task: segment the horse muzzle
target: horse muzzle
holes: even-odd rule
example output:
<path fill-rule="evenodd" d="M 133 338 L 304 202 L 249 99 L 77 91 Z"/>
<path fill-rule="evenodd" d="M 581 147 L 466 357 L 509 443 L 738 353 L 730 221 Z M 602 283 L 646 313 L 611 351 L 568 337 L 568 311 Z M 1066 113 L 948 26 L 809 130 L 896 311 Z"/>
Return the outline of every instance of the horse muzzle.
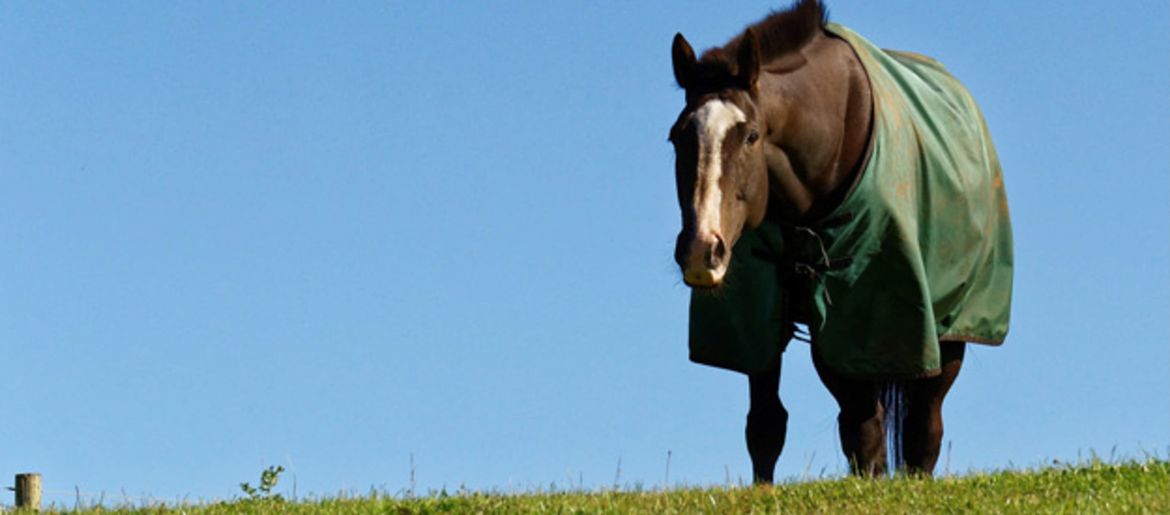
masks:
<path fill-rule="evenodd" d="M 703 288 L 713 288 L 721 285 L 727 270 L 729 262 L 729 252 L 725 240 L 719 234 L 713 233 L 696 235 L 688 241 L 685 234 L 680 234 L 676 249 L 676 258 L 682 270 L 684 282 L 690 287 Z"/>

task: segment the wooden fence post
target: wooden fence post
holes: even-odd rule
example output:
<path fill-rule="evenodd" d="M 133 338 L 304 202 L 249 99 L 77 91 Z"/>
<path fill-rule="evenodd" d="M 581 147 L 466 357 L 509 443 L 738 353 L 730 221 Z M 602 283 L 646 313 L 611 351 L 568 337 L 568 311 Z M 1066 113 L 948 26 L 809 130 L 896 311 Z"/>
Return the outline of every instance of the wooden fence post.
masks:
<path fill-rule="evenodd" d="M 15 478 L 15 503 L 17 509 L 29 509 L 39 511 L 40 509 L 42 493 L 42 486 L 41 475 L 37 473 L 27 473 L 23 474 L 17 474 Z"/>

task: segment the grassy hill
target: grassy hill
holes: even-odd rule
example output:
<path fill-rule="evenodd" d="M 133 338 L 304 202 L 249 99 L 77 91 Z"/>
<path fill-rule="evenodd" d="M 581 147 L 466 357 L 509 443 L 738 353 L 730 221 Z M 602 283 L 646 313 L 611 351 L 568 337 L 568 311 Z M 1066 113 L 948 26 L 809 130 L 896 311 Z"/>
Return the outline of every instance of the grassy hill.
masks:
<path fill-rule="evenodd" d="M 218 514 L 227 513 L 655 513 L 893 513 L 1170 513 L 1170 462 L 1151 460 L 1119 464 L 1091 463 L 1077 466 L 1063 465 L 1036 471 L 1009 471 L 930 480 L 910 479 L 875 480 L 843 479 L 779 485 L 771 488 L 700 488 L 642 492 L 620 491 L 542 493 L 508 495 L 487 493 L 439 494 L 411 499 L 390 496 L 291 502 L 268 500 L 247 500 L 200 506 L 99 510 L 105 512 Z"/>

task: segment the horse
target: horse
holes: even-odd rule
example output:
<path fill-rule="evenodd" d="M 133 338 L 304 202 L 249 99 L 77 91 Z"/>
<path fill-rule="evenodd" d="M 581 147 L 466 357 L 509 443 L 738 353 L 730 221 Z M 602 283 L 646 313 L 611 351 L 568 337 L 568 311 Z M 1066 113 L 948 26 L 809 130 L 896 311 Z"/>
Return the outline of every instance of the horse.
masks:
<path fill-rule="evenodd" d="M 829 22 L 824 4 L 817 0 L 799 0 L 787 9 L 772 13 L 725 44 L 697 56 L 681 32 L 674 37 L 671 50 L 674 78 L 685 94 L 685 106 L 670 129 L 682 226 L 676 241 L 675 260 L 691 293 L 691 360 L 748 374 L 750 403 L 744 432 L 755 483 L 769 484 L 785 444 L 788 413 L 779 395 L 782 352 L 802 327 L 807 329 L 815 371 L 838 405 L 838 433 L 852 474 L 871 478 L 897 472 L 930 477 L 938 460 L 943 433 L 942 404 L 961 370 L 967 343 L 999 345 L 1006 335 L 1010 300 L 1012 259 L 1010 225 L 1000 166 L 985 122 L 966 89 L 934 59 L 907 52 L 881 50 L 848 29 Z"/>

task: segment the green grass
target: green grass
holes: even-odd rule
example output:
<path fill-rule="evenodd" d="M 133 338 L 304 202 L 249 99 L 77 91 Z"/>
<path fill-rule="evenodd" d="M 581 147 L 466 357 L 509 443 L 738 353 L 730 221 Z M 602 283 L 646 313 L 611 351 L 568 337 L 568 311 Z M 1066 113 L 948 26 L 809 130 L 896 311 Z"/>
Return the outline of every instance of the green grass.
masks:
<path fill-rule="evenodd" d="M 697 488 L 642 492 L 620 491 L 534 493 L 514 495 L 487 493 L 436 494 L 416 499 L 376 494 L 366 498 L 337 498 L 292 502 L 253 500 L 183 507 L 96 508 L 82 511 L 110 513 L 187 513 L 191 514 L 256 513 L 652 513 L 990 513 L 1170 513 L 1170 461 L 1152 460 L 1117 464 L 1095 461 L 1080 465 L 1059 465 L 1041 470 L 996 472 L 930 480 L 915 479 L 863 480 L 851 478 L 779 485 L 768 488 L 739 487 Z"/>

